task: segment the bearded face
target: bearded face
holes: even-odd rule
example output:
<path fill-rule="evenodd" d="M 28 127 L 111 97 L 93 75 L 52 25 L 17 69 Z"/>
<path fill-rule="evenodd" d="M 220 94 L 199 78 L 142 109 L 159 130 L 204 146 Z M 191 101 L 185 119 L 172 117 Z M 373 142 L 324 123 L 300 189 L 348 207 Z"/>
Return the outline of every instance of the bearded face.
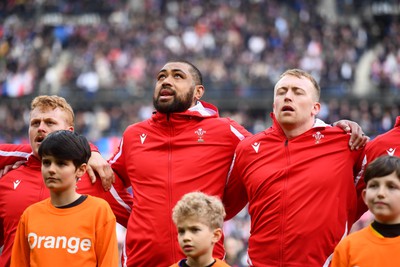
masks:
<path fill-rule="evenodd" d="M 186 92 L 180 93 L 170 88 L 164 88 L 159 91 L 159 94 L 153 97 L 153 104 L 156 110 L 161 113 L 172 113 L 183 112 L 187 110 L 191 107 L 193 103 L 195 86 L 192 86 L 190 90 Z"/>
<path fill-rule="evenodd" d="M 157 111 L 161 113 L 172 113 L 183 112 L 196 104 L 196 100 L 201 98 L 204 90 L 203 86 L 197 85 L 192 74 L 190 65 L 180 62 L 169 62 L 160 70 L 157 76 L 153 98 L 153 104 Z"/>

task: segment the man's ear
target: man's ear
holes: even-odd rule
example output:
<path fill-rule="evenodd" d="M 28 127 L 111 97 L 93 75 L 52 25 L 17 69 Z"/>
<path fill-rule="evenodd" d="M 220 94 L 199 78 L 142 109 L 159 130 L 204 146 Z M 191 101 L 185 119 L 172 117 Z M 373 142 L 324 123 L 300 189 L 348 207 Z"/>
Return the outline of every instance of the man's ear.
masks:
<path fill-rule="evenodd" d="M 194 96 L 194 97 L 196 100 L 200 100 L 204 94 L 205 90 L 204 86 L 202 85 L 195 85 Z"/>
<path fill-rule="evenodd" d="M 312 113 L 315 117 L 318 113 L 319 113 L 321 108 L 321 104 L 319 102 L 315 102 L 313 106 Z"/>

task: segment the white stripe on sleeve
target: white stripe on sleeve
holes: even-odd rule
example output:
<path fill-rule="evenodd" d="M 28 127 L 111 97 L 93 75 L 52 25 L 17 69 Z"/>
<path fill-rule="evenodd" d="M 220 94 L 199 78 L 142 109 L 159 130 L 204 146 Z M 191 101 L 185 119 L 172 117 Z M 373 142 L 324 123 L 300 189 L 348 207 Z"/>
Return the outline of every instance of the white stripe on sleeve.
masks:
<path fill-rule="evenodd" d="M 236 128 L 231 125 L 230 124 L 230 128 L 233 133 L 240 139 L 238 140 L 242 140 L 246 137 L 240 133 Z"/>

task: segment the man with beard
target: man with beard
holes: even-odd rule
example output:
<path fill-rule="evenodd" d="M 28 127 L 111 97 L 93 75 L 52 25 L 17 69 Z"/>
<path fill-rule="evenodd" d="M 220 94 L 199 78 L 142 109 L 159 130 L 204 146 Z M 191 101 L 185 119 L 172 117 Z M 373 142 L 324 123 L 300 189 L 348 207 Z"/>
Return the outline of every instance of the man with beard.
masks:
<path fill-rule="evenodd" d="M 177 241 L 177 231 L 172 219 L 172 209 L 179 199 L 185 194 L 192 191 L 199 191 L 222 198 L 228 172 L 235 148 L 240 141 L 251 134 L 236 122 L 228 118 L 220 118 L 216 107 L 200 100 L 204 93 L 204 88 L 200 71 L 188 61 L 167 62 L 157 75 L 153 100 L 156 111 L 150 119 L 128 126 L 123 135 L 119 148 L 110 160 L 112 169 L 132 187 L 134 203 L 128 224 L 123 262 L 123 266 L 167 266 L 177 261 L 185 256 L 182 252 Z M 223 258 L 224 250 L 221 241 L 214 248 L 214 257 Z"/>
<path fill-rule="evenodd" d="M 240 141 L 251 134 L 236 122 L 228 118 L 220 118 L 216 107 L 200 100 L 205 91 L 200 71 L 191 63 L 184 61 L 170 61 L 164 65 L 157 75 L 153 100 L 156 111 L 150 119 L 128 126 L 123 135 L 119 148 L 110 160 L 113 169 L 127 184 L 132 186 L 134 204 L 127 228 L 125 249 L 123 253 L 123 266 L 169 266 L 184 257 L 177 240 L 177 231 L 172 219 L 172 208 L 184 194 L 194 191 L 199 191 L 223 198 L 227 177 L 236 147 Z M 343 123 L 342 128 L 350 127 L 356 134 L 352 137 L 353 145 L 357 146 L 365 140 L 361 138 L 360 129 L 356 123 L 350 124 Z M 222 259 L 224 255 L 222 241 L 215 244 L 214 257 Z"/>

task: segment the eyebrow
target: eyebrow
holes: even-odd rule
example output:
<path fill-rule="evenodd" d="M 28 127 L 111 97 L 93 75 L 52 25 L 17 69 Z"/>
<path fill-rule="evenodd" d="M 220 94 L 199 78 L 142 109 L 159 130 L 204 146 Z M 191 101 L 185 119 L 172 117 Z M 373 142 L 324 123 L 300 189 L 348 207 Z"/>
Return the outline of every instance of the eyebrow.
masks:
<path fill-rule="evenodd" d="M 296 87 L 290 87 L 291 89 L 295 91 L 298 90 L 306 91 L 306 89 L 300 87 L 294 86 Z M 275 89 L 276 90 L 282 89 L 286 90 L 289 90 L 289 86 L 281 86 Z"/>
<path fill-rule="evenodd" d="M 169 71 L 174 72 L 181 72 L 186 74 L 186 72 L 181 69 L 172 69 Z M 164 72 L 168 72 L 168 70 L 167 69 L 163 69 L 159 71 L 159 73 Z"/>
<path fill-rule="evenodd" d="M 31 122 L 39 121 L 43 121 L 42 120 L 47 122 L 48 121 L 57 121 L 53 118 L 51 117 L 48 117 L 44 118 L 33 118 L 32 117 Z"/>

